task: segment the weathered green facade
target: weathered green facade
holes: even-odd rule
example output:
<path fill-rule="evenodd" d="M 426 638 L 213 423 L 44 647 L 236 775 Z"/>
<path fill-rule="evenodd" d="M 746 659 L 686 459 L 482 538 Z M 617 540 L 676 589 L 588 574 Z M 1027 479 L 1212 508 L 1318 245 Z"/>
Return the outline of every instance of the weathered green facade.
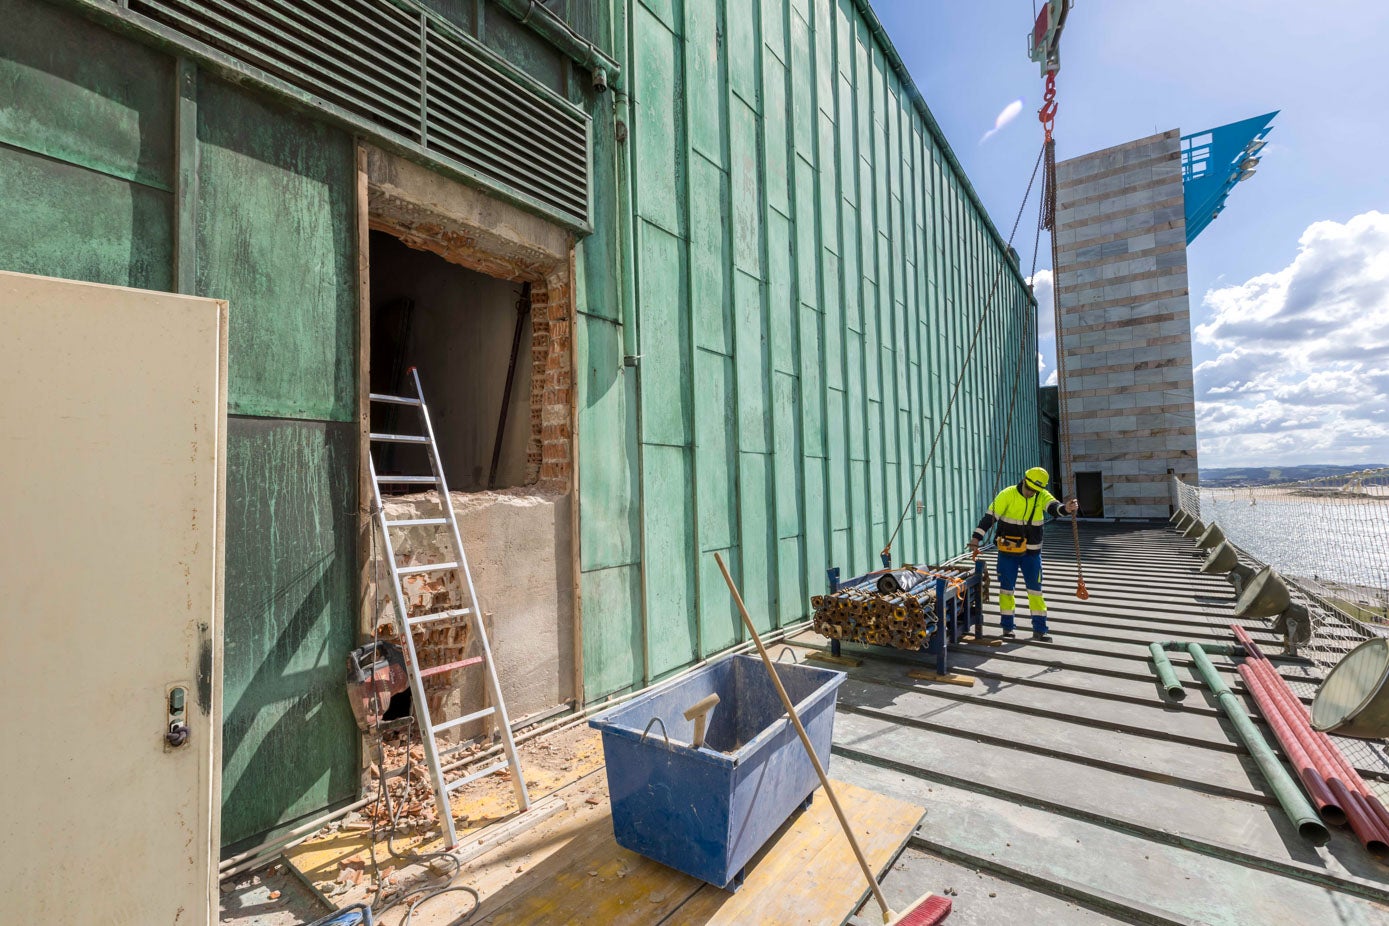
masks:
<path fill-rule="evenodd" d="M 631 102 L 632 262 L 625 274 L 602 225 L 582 245 L 586 286 L 578 326 L 581 360 L 579 441 L 585 672 L 589 699 L 641 686 L 741 640 L 740 624 L 711 554 L 718 550 L 729 561 L 752 613 L 764 629 L 803 619 L 831 564 L 850 574 L 873 566 L 909 499 L 989 292 L 998 288 L 953 413 L 921 490 L 927 512 L 910 516 L 893 549 L 898 561 L 936 561 L 959 552 L 994 480 L 1015 366 L 1025 365 L 1005 468 L 1009 475 L 1036 457 L 1035 347 L 1019 351 L 1031 298 L 942 140 L 917 106 L 858 0 L 633 1 L 615 12 L 613 35 Z M 637 366 L 622 367 L 623 281 L 634 288 Z M 626 219 L 599 199 L 598 218 Z M 606 155 L 601 121 L 594 147 Z"/>
<path fill-rule="evenodd" d="M 908 500 L 989 293 L 998 291 L 922 490 L 926 513 L 911 513 L 893 552 L 898 560 L 933 561 L 958 552 L 994 479 L 1012 377 L 999 371 L 1024 363 L 1005 467 L 1009 474 L 1037 458 L 1035 350 L 1022 325 L 1033 310 L 1026 289 L 948 151 L 856 0 L 616 0 L 551 5 L 622 66 L 609 93 L 595 93 L 589 73 L 493 2 L 424 0 L 424 6 L 500 57 L 496 67 L 525 73 L 590 116 L 590 233 L 578 243 L 573 330 L 577 345 L 577 474 L 585 699 L 592 701 L 670 674 L 741 639 L 738 622 L 711 556 L 722 550 L 762 627 L 802 620 L 830 565 L 852 572 L 872 565 Z M 400 141 L 159 35 L 132 28 L 109 2 L 0 1 L 0 269 L 227 298 L 231 307 L 223 839 L 230 845 L 357 793 L 358 739 L 342 690 L 344 656 L 357 637 L 358 194 L 354 135 L 388 147 Z"/>

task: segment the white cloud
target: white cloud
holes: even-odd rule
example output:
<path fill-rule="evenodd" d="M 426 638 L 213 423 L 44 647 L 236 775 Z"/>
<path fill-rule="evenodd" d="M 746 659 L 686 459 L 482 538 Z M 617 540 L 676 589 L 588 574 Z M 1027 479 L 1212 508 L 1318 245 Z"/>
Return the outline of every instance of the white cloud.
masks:
<path fill-rule="evenodd" d="M 1056 373 L 1054 368 L 1055 360 L 1054 301 L 1053 273 L 1050 269 L 1037 270 L 1029 280 L 1038 303 L 1037 314 L 1037 330 L 1039 354 L 1039 374 L 1049 366 L 1053 367 L 1051 377 L 1042 385 L 1055 385 Z"/>
<path fill-rule="evenodd" d="M 1020 98 L 1007 104 L 997 115 L 993 128 L 984 134 L 979 141 L 983 143 L 1010 123 L 1021 113 L 1024 104 Z"/>
<path fill-rule="evenodd" d="M 1288 266 L 1240 284 L 1211 289 L 1202 300 L 1211 317 L 1195 329 L 1196 339 L 1220 352 L 1195 368 L 1201 459 L 1207 465 L 1272 465 L 1300 463 L 1365 463 L 1389 461 L 1389 272 L 1389 215 L 1371 211 L 1344 222 L 1322 221 L 1309 226 L 1299 240 L 1299 252 Z"/>

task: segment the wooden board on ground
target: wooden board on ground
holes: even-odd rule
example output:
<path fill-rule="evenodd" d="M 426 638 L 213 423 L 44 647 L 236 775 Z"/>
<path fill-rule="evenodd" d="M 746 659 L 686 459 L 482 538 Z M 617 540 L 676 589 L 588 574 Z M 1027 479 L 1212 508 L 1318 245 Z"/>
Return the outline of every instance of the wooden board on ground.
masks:
<path fill-rule="evenodd" d="M 907 676 L 914 679 L 943 683 L 967 687 L 974 686 L 976 679 L 971 676 L 949 673 L 943 675 L 931 670 L 908 670 Z"/>
<path fill-rule="evenodd" d="M 810 808 L 791 817 L 749 865 L 742 889 L 735 894 L 726 892 L 617 846 L 610 825 L 575 839 L 567 849 L 518 877 L 483 923 L 495 925 L 598 923 L 632 926 L 640 924 L 727 924 L 761 922 L 784 924 L 820 924 L 844 921 L 863 902 L 869 891 L 825 795 L 818 792 Z M 921 807 L 836 781 L 835 790 L 873 869 L 881 875 L 906 843 L 924 815 Z"/>
<path fill-rule="evenodd" d="M 863 663 L 862 659 L 843 656 L 836 656 L 830 653 L 820 652 L 816 651 L 809 654 L 804 658 L 814 661 L 833 665 L 849 667 L 860 667 Z"/>

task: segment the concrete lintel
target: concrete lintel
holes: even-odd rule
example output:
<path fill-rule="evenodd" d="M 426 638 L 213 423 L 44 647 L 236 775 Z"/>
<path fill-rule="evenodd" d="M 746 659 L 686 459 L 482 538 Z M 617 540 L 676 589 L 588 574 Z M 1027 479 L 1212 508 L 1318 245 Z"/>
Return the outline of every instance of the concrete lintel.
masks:
<path fill-rule="evenodd" d="M 506 264 L 516 278 L 537 281 L 566 270 L 574 236 L 561 227 L 408 160 L 366 144 L 369 206 L 373 224 L 380 221 L 396 232 L 415 238 L 407 243 L 435 251 L 434 243 L 448 249 L 463 243 Z"/>

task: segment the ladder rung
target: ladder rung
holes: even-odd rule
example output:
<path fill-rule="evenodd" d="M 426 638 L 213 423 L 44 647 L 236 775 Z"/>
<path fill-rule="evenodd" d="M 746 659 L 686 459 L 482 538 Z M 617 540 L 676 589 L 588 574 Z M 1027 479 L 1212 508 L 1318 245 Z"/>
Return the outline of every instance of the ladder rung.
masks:
<path fill-rule="evenodd" d="M 449 523 L 447 518 L 426 518 L 422 519 L 414 519 L 388 520 L 386 523 L 387 527 L 405 527 L 439 525 L 445 525 Z"/>
<path fill-rule="evenodd" d="M 431 732 L 436 735 L 453 728 L 490 715 L 495 711 L 495 707 L 488 707 L 474 712 L 445 722 L 437 725 L 431 728 Z"/>
<path fill-rule="evenodd" d="M 431 667 L 421 670 L 419 674 L 422 679 L 430 677 L 470 666 L 482 662 L 482 656 L 476 656 L 455 662 Z"/>
<path fill-rule="evenodd" d="M 462 608 L 406 617 L 406 624 L 411 627 L 435 621 L 468 615 L 472 613 L 471 608 Z"/>
<path fill-rule="evenodd" d="M 369 438 L 373 441 L 384 442 L 428 444 L 428 437 L 417 435 L 408 435 L 384 433 L 371 433 Z"/>
<path fill-rule="evenodd" d="M 371 393 L 369 396 L 370 401 L 389 404 L 393 404 L 413 406 L 419 406 L 422 402 L 417 398 L 401 397 L 382 394 L 377 394 Z"/>
<path fill-rule="evenodd" d="M 481 770 L 449 783 L 446 786 L 446 790 L 451 791 L 461 787 L 478 779 L 494 773 L 508 767 L 510 763 L 504 759 L 496 763 Z"/>
<path fill-rule="evenodd" d="M 402 576 L 416 574 L 433 571 L 441 571 L 458 568 L 459 563 L 452 561 L 450 562 L 400 567 L 396 569 L 397 574 Z"/>
<path fill-rule="evenodd" d="M 375 481 L 379 484 L 438 484 L 438 479 L 433 476 L 391 476 L 377 476 Z"/>

